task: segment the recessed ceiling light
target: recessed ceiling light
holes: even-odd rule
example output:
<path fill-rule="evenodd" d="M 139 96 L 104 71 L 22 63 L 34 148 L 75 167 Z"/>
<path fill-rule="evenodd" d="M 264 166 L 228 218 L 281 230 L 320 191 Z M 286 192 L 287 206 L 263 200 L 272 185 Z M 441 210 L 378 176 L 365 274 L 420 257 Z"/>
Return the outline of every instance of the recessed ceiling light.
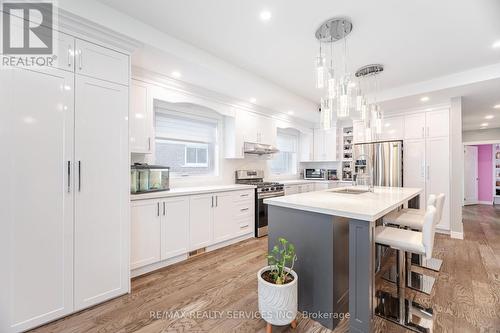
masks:
<path fill-rule="evenodd" d="M 484 127 L 485 127 L 489 125 L 488 123 L 483 123 L 479 126 Z"/>
<path fill-rule="evenodd" d="M 292 110 L 290 110 L 286 113 L 289 115 L 293 115 L 294 113 L 294 111 Z"/>
<path fill-rule="evenodd" d="M 492 45 L 492 48 L 500 48 L 500 40 L 495 41 Z"/>
<path fill-rule="evenodd" d="M 429 97 L 427 96 L 423 96 L 425 97 L 421 97 L 420 100 L 420 101 L 425 102 L 429 101 Z"/>
<path fill-rule="evenodd" d="M 249 99 L 251 103 L 256 103 L 257 99 L 256 101 L 256 98 L 252 97 Z"/>
<path fill-rule="evenodd" d="M 171 74 L 172 77 L 176 78 L 180 78 L 182 76 L 180 72 L 178 71 L 173 71 Z"/>
<path fill-rule="evenodd" d="M 485 119 L 492 119 L 495 117 L 492 115 L 489 115 L 485 116 Z"/>
<path fill-rule="evenodd" d="M 272 16 L 271 12 L 267 10 L 264 10 L 260 12 L 259 16 L 262 21 L 268 21 L 270 20 Z"/>
<path fill-rule="evenodd" d="M 428 112 L 434 110 L 432 108 L 428 108 L 424 110 Z"/>
<path fill-rule="evenodd" d="M 390 127 L 391 126 L 390 123 L 385 123 L 384 126 L 386 127 Z"/>
<path fill-rule="evenodd" d="M 498 109 L 500 109 L 500 104 L 497 104 L 496 106 L 495 104 L 493 108 Z"/>

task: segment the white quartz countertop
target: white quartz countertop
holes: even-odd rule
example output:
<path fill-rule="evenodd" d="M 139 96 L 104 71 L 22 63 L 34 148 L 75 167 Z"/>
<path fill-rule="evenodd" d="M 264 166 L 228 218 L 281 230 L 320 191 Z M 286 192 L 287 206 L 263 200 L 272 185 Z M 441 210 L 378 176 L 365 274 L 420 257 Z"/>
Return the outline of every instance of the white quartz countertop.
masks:
<path fill-rule="evenodd" d="M 278 182 L 284 185 L 295 185 L 311 183 L 352 183 L 352 181 L 332 180 L 310 180 L 302 179 L 299 179 L 295 180 L 271 180 L 277 182 Z"/>
<path fill-rule="evenodd" d="M 190 187 L 185 187 L 173 188 L 168 191 L 163 191 L 130 195 L 131 201 L 151 199 L 189 195 L 190 195 L 219 192 L 241 190 L 246 190 L 253 189 L 256 187 L 251 185 L 231 184 L 233 185 L 214 185 L 210 186 Z"/>
<path fill-rule="evenodd" d="M 422 189 L 418 188 L 382 187 L 375 187 L 373 193 L 369 192 L 358 194 L 335 193 L 334 191 L 342 188 L 331 189 L 320 191 L 303 193 L 267 199 L 263 200 L 265 204 L 313 212 L 335 216 L 339 216 L 361 220 L 374 221 L 382 217 L 404 203 L 422 193 Z M 357 187 L 348 187 L 352 189 Z"/>

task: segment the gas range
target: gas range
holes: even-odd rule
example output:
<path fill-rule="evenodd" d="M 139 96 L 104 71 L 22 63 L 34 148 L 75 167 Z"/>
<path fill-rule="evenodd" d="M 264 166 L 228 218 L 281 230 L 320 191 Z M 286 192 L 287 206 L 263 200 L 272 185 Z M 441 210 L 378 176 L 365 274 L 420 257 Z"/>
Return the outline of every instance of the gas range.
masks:
<path fill-rule="evenodd" d="M 253 185 L 257 187 L 257 193 L 259 193 L 266 192 L 266 193 L 283 191 L 284 187 L 284 185 L 277 182 L 273 182 L 255 181 L 247 181 L 249 182 L 241 181 L 237 181 L 237 183 L 242 184 Z"/>

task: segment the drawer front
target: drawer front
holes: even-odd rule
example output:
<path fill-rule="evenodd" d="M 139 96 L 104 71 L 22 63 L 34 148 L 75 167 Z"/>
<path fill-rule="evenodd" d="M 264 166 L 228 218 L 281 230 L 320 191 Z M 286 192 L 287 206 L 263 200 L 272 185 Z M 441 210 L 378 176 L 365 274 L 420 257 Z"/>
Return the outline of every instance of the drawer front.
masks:
<path fill-rule="evenodd" d="M 235 191 L 234 196 L 234 201 L 237 202 L 241 202 L 246 201 L 253 202 L 254 200 L 255 193 L 253 189 L 251 190 Z"/>
<path fill-rule="evenodd" d="M 241 234 L 249 233 L 254 231 L 254 228 L 255 220 L 252 218 L 245 217 L 245 218 L 236 219 L 236 221 L 238 228 L 238 233 Z"/>
<path fill-rule="evenodd" d="M 240 202 L 235 205 L 236 212 L 235 210 L 236 219 L 237 218 L 245 217 L 252 218 L 253 218 L 254 214 L 254 203 L 249 201 L 243 201 L 245 202 Z"/>

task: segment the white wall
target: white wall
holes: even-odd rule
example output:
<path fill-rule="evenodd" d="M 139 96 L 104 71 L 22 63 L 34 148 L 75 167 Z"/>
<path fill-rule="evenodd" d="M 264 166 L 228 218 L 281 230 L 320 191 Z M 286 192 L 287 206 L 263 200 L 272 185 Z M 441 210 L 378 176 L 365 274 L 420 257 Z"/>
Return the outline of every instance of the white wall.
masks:
<path fill-rule="evenodd" d="M 492 128 L 490 129 L 479 130 L 469 131 L 464 131 L 462 135 L 463 142 L 467 142 L 488 141 L 492 140 L 495 141 L 499 141 L 500 139 L 500 128 Z"/>
<path fill-rule="evenodd" d="M 451 237 L 458 238 L 463 238 L 462 207 L 463 199 L 464 157 L 462 139 L 462 97 L 455 97 L 451 99 L 450 124 L 450 153 L 451 165 L 450 204 L 450 225 Z"/>

